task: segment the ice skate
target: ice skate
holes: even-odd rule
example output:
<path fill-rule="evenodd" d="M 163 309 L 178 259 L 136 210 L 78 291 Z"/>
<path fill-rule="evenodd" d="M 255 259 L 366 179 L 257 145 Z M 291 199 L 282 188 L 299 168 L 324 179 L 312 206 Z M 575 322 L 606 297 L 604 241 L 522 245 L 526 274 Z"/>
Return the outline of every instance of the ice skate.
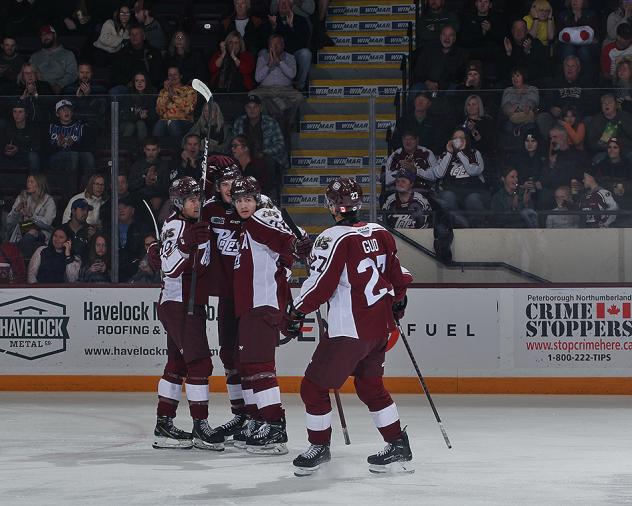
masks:
<path fill-rule="evenodd" d="M 286 444 L 288 442 L 285 424 L 285 419 L 277 422 L 266 422 L 246 440 L 246 450 L 250 453 L 268 455 L 283 455 L 289 453 Z"/>
<path fill-rule="evenodd" d="M 173 418 L 165 416 L 158 416 L 154 432 L 154 441 L 152 445 L 154 449 L 191 449 L 193 446 L 192 434 L 175 427 L 173 423 Z"/>
<path fill-rule="evenodd" d="M 215 434 L 222 435 L 226 444 L 233 444 L 234 442 L 233 436 L 240 432 L 244 428 L 247 423 L 249 419 L 246 414 L 237 414 L 230 420 L 212 430 Z"/>
<path fill-rule="evenodd" d="M 308 449 L 293 460 L 294 470 L 295 477 L 309 476 L 319 469 L 320 465 L 330 461 L 331 458 L 329 445 L 316 445 L 312 444 Z"/>
<path fill-rule="evenodd" d="M 216 434 L 208 424 L 208 420 L 204 419 L 202 420 L 194 419 L 194 424 L 192 433 L 194 446 L 199 449 L 217 451 L 224 451 L 224 437 L 220 434 Z"/>
<path fill-rule="evenodd" d="M 372 455 L 367 458 L 369 465 L 369 471 L 375 473 L 410 473 L 414 472 L 414 468 L 411 463 L 412 459 L 412 452 L 410 448 L 408 437 L 404 429 L 400 438 L 391 443 L 388 443 L 384 449 L 376 454 Z"/>
<path fill-rule="evenodd" d="M 257 432 L 264 422 L 262 421 L 252 419 L 248 419 L 247 423 L 242 427 L 242 429 L 234 434 L 232 439 L 234 447 L 241 449 L 245 449 L 247 440 L 253 433 Z"/>

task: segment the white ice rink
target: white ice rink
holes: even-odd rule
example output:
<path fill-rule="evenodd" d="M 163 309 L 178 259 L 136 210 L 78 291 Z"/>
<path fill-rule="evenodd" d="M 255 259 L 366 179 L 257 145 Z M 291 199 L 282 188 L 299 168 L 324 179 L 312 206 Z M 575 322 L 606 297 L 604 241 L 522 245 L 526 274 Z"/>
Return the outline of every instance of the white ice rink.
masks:
<path fill-rule="evenodd" d="M 363 406 L 353 395 L 342 395 L 351 437 L 351 446 L 344 446 L 336 417 L 332 447 L 332 462 L 312 477 L 294 478 L 290 461 L 306 447 L 303 410 L 298 395 L 284 395 L 287 412 L 290 454 L 282 457 L 255 457 L 230 447 L 224 452 L 153 450 L 151 434 L 155 420 L 155 395 L 148 393 L 0 393 L 0 504 L 5 505 L 271 505 L 352 505 L 377 506 L 402 505 L 569 505 L 632 504 L 632 399 L 618 396 L 434 396 L 437 406 L 454 447 L 448 450 L 424 396 L 420 395 L 396 395 L 402 421 L 408 425 L 417 473 L 410 475 L 381 476 L 369 474 L 365 457 L 384 446 Z M 211 421 L 214 426 L 229 417 L 225 395 L 213 395 Z M 176 420 L 181 427 L 190 430 L 187 405 L 182 404 Z"/>

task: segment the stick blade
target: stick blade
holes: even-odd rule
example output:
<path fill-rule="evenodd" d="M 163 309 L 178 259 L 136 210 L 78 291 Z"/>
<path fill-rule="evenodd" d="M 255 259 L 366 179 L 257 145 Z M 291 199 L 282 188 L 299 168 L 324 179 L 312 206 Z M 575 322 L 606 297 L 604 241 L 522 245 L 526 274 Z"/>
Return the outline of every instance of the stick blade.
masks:
<path fill-rule="evenodd" d="M 197 78 L 192 80 L 192 87 L 199 93 L 204 96 L 204 97 L 207 102 L 212 98 L 212 94 L 210 90 L 206 84 Z"/>

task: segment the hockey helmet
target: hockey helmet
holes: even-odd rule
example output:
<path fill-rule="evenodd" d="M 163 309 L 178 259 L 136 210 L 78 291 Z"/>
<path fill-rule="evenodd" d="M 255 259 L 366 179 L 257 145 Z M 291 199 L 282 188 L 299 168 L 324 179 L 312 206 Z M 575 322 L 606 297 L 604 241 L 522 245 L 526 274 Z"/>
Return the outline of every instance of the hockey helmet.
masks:
<path fill-rule="evenodd" d="M 231 188 L 231 197 L 233 202 L 239 198 L 250 196 L 254 197 L 258 205 L 261 203 L 261 190 L 258 182 L 253 176 L 238 176 L 233 182 Z"/>
<path fill-rule="evenodd" d="M 169 193 L 170 199 L 174 207 L 180 211 L 182 211 L 186 199 L 197 196 L 197 197 L 201 197 L 201 188 L 197 181 L 192 177 L 187 176 L 176 180 L 172 183 L 169 189 Z"/>
<path fill-rule="evenodd" d="M 347 178 L 337 178 L 330 182 L 327 187 L 325 193 L 328 207 L 333 208 L 338 212 L 342 213 L 360 210 L 362 202 L 362 189 L 355 179 Z"/>
<path fill-rule="evenodd" d="M 209 155 L 207 161 L 207 173 L 206 178 L 208 184 L 213 184 L 218 185 L 222 180 L 233 179 L 241 175 L 240 167 L 237 161 L 233 157 L 222 154 L 214 153 Z"/>

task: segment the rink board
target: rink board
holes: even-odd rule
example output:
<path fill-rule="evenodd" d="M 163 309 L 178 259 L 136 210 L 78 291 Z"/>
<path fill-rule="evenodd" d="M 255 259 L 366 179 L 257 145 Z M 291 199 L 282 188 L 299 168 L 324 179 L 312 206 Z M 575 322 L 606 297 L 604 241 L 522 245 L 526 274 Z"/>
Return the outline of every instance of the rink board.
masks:
<path fill-rule="evenodd" d="M 408 291 L 409 305 L 402 323 L 412 349 L 432 391 L 446 393 L 632 393 L 632 287 L 555 287 L 539 285 L 524 287 L 414 287 Z M 153 390 L 166 360 L 166 335 L 156 316 L 156 305 L 159 289 L 154 287 L 73 287 L 63 288 L 13 288 L 0 290 L 0 390 L 73 390 L 138 391 Z M 277 371 L 284 391 L 298 391 L 300 379 L 318 341 L 319 329 L 314 315 L 308 315 L 301 338 L 293 341 L 282 339 L 277 354 Z M 402 342 L 397 342 L 387 355 L 385 374 L 388 387 L 397 392 L 419 392 L 419 383 Z M 211 300 L 208 309 L 207 331 L 213 355 L 214 376 L 223 376 L 223 369 L 218 357 L 216 322 L 216 300 Z M 212 390 L 225 390 L 224 380 L 211 381 Z M 349 381 L 342 390 L 351 390 L 354 386 Z"/>

